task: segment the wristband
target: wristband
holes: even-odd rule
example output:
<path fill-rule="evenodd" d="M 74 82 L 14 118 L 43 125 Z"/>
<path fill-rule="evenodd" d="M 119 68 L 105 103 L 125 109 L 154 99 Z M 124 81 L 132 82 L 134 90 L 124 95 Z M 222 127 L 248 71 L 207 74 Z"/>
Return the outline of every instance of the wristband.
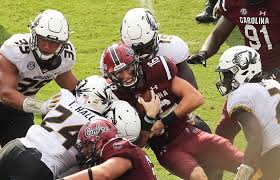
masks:
<path fill-rule="evenodd" d="M 30 97 L 26 97 L 24 101 L 23 102 L 23 110 L 28 113 L 41 113 L 41 108 L 44 102 L 39 100 L 34 99 Z"/>
<path fill-rule="evenodd" d="M 152 127 L 155 121 L 155 118 L 152 118 L 146 115 L 144 117 L 144 121 L 141 121 L 141 129 L 145 131 L 150 131 L 150 130 Z"/>
<path fill-rule="evenodd" d="M 144 118 L 145 121 L 150 124 L 154 124 L 155 120 L 155 118 L 153 118 L 147 115 L 145 115 Z"/>
<path fill-rule="evenodd" d="M 174 111 L 168 114 L 168 115 L 161 119 L 162 123 L 166 126 L 168 126 L 172 124 L 177 118 L 177 116 Z"/>
<path fill-rule="evenodd" d="M 91 180 L 93 180 L 93 174 L 91 168 L 88 168 L 88 172 L 89 178 Z"/>

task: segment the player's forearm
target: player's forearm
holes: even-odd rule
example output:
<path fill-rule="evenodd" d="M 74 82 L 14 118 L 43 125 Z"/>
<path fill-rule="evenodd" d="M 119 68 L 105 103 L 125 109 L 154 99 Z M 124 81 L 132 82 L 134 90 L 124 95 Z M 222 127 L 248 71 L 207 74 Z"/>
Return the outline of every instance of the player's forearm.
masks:
<path fill-rule="evenodd" d="M 76 173 L 63 178 L 58 180 L 93 180 L 91 179 L 98 180 L 109 180 L 113 179 L 108 176 L 105 171 L 99 168 L 95 168 L 91 167 L 93 168 L 89 168 Z"/>
<path fill-rule="evenodd" d="M 207 38 L 200 50 L 201 51 L 202 51 L 206 53 L 206 57 L 207 59 L 211 57 L 212 56 L 217 53 L 220 47 L 223 43 L 223 41 L 219 39 L 220 38 L 215 35 L 216 34 L 211 33 Z"/>
<path fill-rule="evenodd" d="M 233 30 L 235 26 L 232 22 L 223 16 L 219 19 L 219 20 L 214 29 L 211 33 L 207 38 L 202 47 L 200 51 L 204 51 L 205 52 L 207 57 L 205 58 L 209 58 L 218 52 L 218 51 L 221 46 L 229 36 Z"/>
<path fill-rule="evenodd" d="M 2 88 L 0 92 L 1 101 L 2 103 L 17 109 L 22 110 L 23 110 L 23 102 L 25 98 L 25 96 L 20 93 L 20 92 L 15 89 L 9 88 Z"/>
<path fill-rule="evenodd" d="M 234 111 L 232 115 L 232 119 L 236 119 L 241 124 L 245 137 L 247 141 L 247 146 L 244 155 L 244 159 L 243 163 L 254 168 L 257 160 L 260 156 L 261 154 L 263 141 L 261 140 L 263 139 L 262 134 L 262 128 L 256 116 L 251 112 L 249 112 L 243 108 L 239 108 Z"/>
<path fill-rule="evenodd" d="M 248 143 L 246 149 L 244 153 L 244 159 L 243 164 L 245 164 L 253 168 L 257 167 L 256 166 L 256 162 L 259 158 L 261 154 L 262 148 L 262 146 L 261 137 L 256 136 L 256 137 L 247 138 Z"/>
<path fill-rule="evenodd" d="M 175 111 L 176 116 L 182 119 L 185 119 L 188 114 L 192 112 L 204 103 L 204 99 L 201 93 L 197 91 L 195 91 L 190 94 L 186 96 L 183 97 L 178 105 L 174 111 Z"/>
<path fill-rule="evenodd" d="M 138 139 L 135 143 L 136 145 L 142 148 L 143 147 L 147 144 L 147 142 L 149 139 L 150 131 L 142 131 L 141 130 L 140 135 Z"/>
<path fill-rule="evenodd" d="M 187 105 L 179 105 L 174 111 L 177 117 L 179 117 L 181 119 L 185 119 L 188 115 L 190 113 L 197 109 L 197 108 L 203 104 L 203 100 L 199 101 L 201 102 L 195 103 L 187 103 Z M 188 108 L 185 108 L 186 107 Z"/>

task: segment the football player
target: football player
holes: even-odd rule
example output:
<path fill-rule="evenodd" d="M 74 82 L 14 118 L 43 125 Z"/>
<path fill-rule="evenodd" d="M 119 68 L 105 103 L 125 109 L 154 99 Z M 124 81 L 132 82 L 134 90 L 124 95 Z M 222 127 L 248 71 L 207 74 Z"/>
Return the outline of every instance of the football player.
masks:
<path fill-rule="evenodd" d="M 135 8 L 128 11 L 124 17 L 121 25 L 121 29 L 120 33 L 122 42 L 127 45 L 133 48 L 137 55 L 139 55 L 140 62 L 152 59 L 156 56 L 168 56 L 172 57 L 177 67 L 178 71 L 178 76 L 186 80 L 198 90 L 198 87 L 193 73 L 191 69 L 186 62 L 189 55 L 189 50 L 187 45 L 180 37 L 173 35 L 159 34 L 159 25 L 154 16 L 147 10 L 143 8 Z M 192 114 L 190 120 L 198 127 L 203 130 L 211 133 L 211 129 L 199 116 Z"/>
<path fill-rule="evenodd" d="M 84 163 L 88 168 L 75 174 L 63 178 L 63 180 L 100 180 L 109 179 L 132 180 L 130 179 L 139 180 L 156 180 L 156 178 L 151 160 L 147 157 L 142 149 L 126 140 L 117 136 L 117 130 L 112 123 L 102 120 L 97 120 L 86 123 L 81 129 L 79 133 L 77 143 L 76 145 L 83 159 Z"/>
<path fill-rule="evenodd" d="M 134 50 L 139 56 L 140 61 L 150 60 L 156 56 L 171 56 L 173 59 L 178 69 L 178 76 L 185 79 L 197 89 L 198 87 L 193 73 L 191 69 L 186 62 L 186 60 L 189 56 L 189 51 L 188 46 L 180 37 L 173 35 L 159 34 L 159 24 L 151 12 L 143 8 L 135 8 L 128 11 L 125 15 L 122 22 L 121 27 L 120 33 L 121 37 L 121 41 L 125 44 L 133 48 Z"/>
<path fill-rule="evenodd" d="M 119 44 L 114 44 L 106 49 L 103 56 L 106 69 L 105 70 L 106 74 L 112 81 L 113 93 L 120 99 L 127 101 L 139 111 L 142 122 L 142 131 L 149 134 L 150 138 L 148 143 L 156 155 L 158 160 L 162 166 L 177 176 L 184 179 L 207 179 L 208 172 L 208 168 L 221 168 L 232 172 L 236 172 L 237 168 L 241 163 L 244 154 L 236 148 L 227 140 L 219 136 L 202 131 L 187 122 L 188 118 L 188 114 L 203 104 L 203 97 L 195 88 L 186 81 L 176 75 L 177 71 L 176 66 L 171 59 L 164 56 L 157 56 L 153 59 L 144 61 L 140 65 L 138 57 L 130 47 L 121 43 Z M 160 98 L 158 117 L 151 117 L 146 111 L 151 107 L 144 104 L 145 111 L 138 108 L 138 97 L 141 104 L 144 100 L 140 98 L 144 93 L 151 90 Z M 151 93 L 152 99 L 156 99 L 153 94 Z M 139 140 L 142 146 L 146 144 Z"/>
<path fill-rule="evenodd" d="M 258 51 L 261 56 L 262 61 L 263 73 L 264 78 L 273 78 L 280 82 L 280 67 L 279 63 L 280 51 L 280 36 L 279 31 L 280 21 L 278 20 L 280 17 L 280 8 L 279 10 L 280 1 L 274 0 L 238 0 L 234 1 L 228 0 L 222 0 L 220 6 L 220 10 L 223 16 L 219 20 L 216 26 L 204 43 L 198 54 L 191 56 L 188 62 L 194 64 L 198 64 L 200 63 L 206 65 L 206 60 L 215 54 L 228 37 L 235 27 L 238 27 L 244 39 L 246 45 Z M 232 141 L 241 128 L 237 122 L 230 119 L 227 111 L 226 110 L 226 101 L 222 111 L 221 120 L 216 130 L 216 134 L 220 135 Z"/>
<path fill-rule="evenodd" d="M 261 74 L 262 72 L 261 61 L 259 53 L 255 50 L 246 46 L 235 46 L 225 51 L 221 57 L 216 71 L 220 73 L 220 81 L 216 84 L 219 91 L 223 96 L 228 95 L 227 107 L 230 117 L 240 123 L 248 143 L 245 151 L 243 163 L 239 167 L 235 180 L 250 180 L 258 166 L 260 166 L 263 175 L 260 179 L 280 179 L 280 173 L 278 168 L 280 164 L 280 128 L 279 123 L 280 111 L 279 107 L 280 99 L 280 83 L 274 80 L 262 80 Z"/>
<path fill-rule="evenodd" d="M 9 141 L 18 137 L 24 137 L 29 127 L 34 124 L 33 119 L 33 113 L 47 114 L 46 104 L 39 100 L 33 98 L 42 87 L 53 79 L 57 82 L 58 85 L 73 92 L 77 83 L 77 79 L 70 70 L 76 62 L 76 52 L 74 46 L 69 40 L 69 29 L 67 21 L 63 14 L 56 10 L 48 9 L 39 14 L 31 24 L 29 34 L 16 34 L 4 42 L 0 50 L 0 114 L 1 118 L 0 137 L 0 143 L 2 147 Z"/>
<path fill-rule="evenodd" d="M 75 156 L 79 153 L 77 151 L 74 147 L 79 130 L 82 126 L 84 124 L 91 120 L 100 119 L 106 119 L 97 114 L 104 112 L 109 106 L 111 95 L 110 89 L 105 79 L 92 76 L 82 80 L 76 90 L 76 96 L 66 89 L 61 89 L 59 100 L 55 105 L 55 107 L 47 113 L 43 120 L 41 125 L 32 125 L 29 129 L 25 137 L 11 141 L 0 151 L 0 165 L 1 169 L 0 174 L 1 178 L 6 179 L 14 178 L 25 179 L 53 179 L 71 168 L 76 173 L 79 169 L 78 162 Z"/>
<path fill-rule="evenodd" d="M 80 170 L 79 161 L 76 157 L 78 153 L 74 146 L 77 139 L 78 133 L 83 124 L 98 119 L 103 119 L 109 121 L 106 118 L 99 116 L 109 108 L 110 108 L 112 91 L 104 78 L 97 76 L 91 76 L 81 81 L 77 87 L 75 96 L 69 91 L 65 89 L 62 89 L 60 99 L 52 110 L 50 110 L 44 118 L 41 125 L 34 125 L 30 127 L 25 137 L 11 141 L 0 151 L 0 175 L 1 179 L 37 179 L 52 179 L 71 174 Z M 120 119 L 125 122 L 134 123 L 127 112 L 135 110 L 130 106 L 131 110 L 126 107 L 126 111 L 117 112 Z M 136 139 L 139 135 L 133 133 L 134 137 L 129 134 L 131 139 Z M 123 137 L 127 137 L 127 134 L 119 134 Z M 132 130 L 127 129 L 127 133 Z M 128 126 L 125 128 L 129 128 L 132 126 Z M 135 127 L 133 130 L 137 130 Z"/>

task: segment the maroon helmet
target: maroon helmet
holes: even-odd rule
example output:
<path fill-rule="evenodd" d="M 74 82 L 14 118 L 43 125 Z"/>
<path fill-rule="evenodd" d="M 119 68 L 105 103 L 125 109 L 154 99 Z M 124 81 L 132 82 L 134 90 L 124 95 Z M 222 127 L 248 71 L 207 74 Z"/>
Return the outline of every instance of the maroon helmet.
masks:
<path fill-rule="evenodd" d="M 84 163 L 90 166 L 94 165 L 96 161 L 100 156 L 100 152 L 104 145 L 106 143 L 117 135 L 117 130 L 115 126 L 110 122 L 104 119 L 96 120 L 94 120 L 90 121 L 82 126 L 79 132 L 77 140 L 76 145 L 77 150 L 80 152 L 82 163 Z"/>
<path fill-rule="evenodd" d="M 104 70 L 106 74 L 112 81 L 115 84 L 119 87 L 129 89 L 134 89 L 137 85 L 143 74 L 142 70 L 139 64 L 139 59 L 138 55 L 135 54 L 133 49 L 131 47 L 127 46 L 122 43 L 118 43 L 120 44 L 114 44 L 108 47 L 105 51 L 102 56 L 104 65 Z M 122 74 L 125 72 L 129 72 L 129 76 Z"/>

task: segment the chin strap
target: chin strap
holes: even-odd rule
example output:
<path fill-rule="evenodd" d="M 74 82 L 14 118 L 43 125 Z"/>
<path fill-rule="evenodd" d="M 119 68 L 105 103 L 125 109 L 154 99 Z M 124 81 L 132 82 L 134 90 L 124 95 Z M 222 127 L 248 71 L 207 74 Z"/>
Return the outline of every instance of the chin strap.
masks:
<path fill-rule="evenodd" d="M 91 168 L 88 168 L 88 172 L 89 178 L 91 180 L 93 180 L 93 174 Z"/>

